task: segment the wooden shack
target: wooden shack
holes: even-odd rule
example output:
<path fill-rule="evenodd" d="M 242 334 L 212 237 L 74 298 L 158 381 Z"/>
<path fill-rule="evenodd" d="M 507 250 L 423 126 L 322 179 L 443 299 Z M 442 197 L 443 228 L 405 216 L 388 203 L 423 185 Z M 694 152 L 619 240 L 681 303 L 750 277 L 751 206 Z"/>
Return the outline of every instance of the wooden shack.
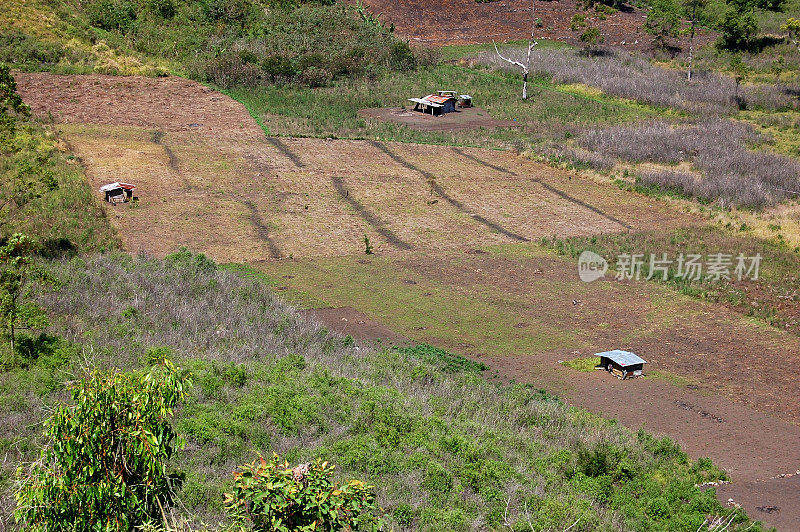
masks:
<path fill-rule="evenodd" d="M 129 183 L 115 182 L 102 186 L 99 190 L 105 194 L 105 200 L 113 205 L 117 203 L 122 203 L 129 201 L 133 198 L 133 192 L 136 188 L 135 185 Z"/>
<path fill-rule="evenodd" d="M 458 101 L 454 95 L 449 93 L 454 91 L 439 91 L 440 94 L 431 94 L 422 98 L 409 98 L 408 100 L 415 103 L 414 110 L 419 112 L 428 113 L 434 116 L 456 111 L 456 106 Z"/>
<path fill-rule="evenodd" d="M 619 350 L 606 351 L 595 355 L 600 358 L 600 363 L 597 369 L 604 369 L 622 379 L 641 376 L 643 371 L 643 365 L 648 362 L 631 352 Z"/>

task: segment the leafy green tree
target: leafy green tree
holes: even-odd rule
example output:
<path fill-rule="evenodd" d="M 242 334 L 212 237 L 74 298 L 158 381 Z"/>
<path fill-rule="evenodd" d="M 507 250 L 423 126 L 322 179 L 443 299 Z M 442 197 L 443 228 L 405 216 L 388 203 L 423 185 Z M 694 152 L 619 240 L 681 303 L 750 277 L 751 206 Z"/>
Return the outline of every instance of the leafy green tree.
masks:
<path fill-rule="evenodd" d="M 26 529 L 38 531 L 83 531 L 130 530 L 147 522 L 160 521 L 164 509 L 172 500 L 172 480 L 167 467 L 168 460 L 182 443 L 169 423 L 174 409 L 185 396 L 185 388 L 191 385 L 190 379 L 167 359 L 163 359 L 144 375 L 96 371 L 70 387 L 73 404 L 59 406 L 46 423 L 45 435 L 49 442 L 42 451 L 39 460 L 18 473 L 20 486 L 17 492 L 16 520 Z"/>
<path fill-rule="evenodd" d="M 382 524 L 372 487 L 359 480 L 352 480 L 338 486 L 331 481 L 334 466 L 320 460 L 290 468 L 288 462 L 281 463 L 278 455 L 274 454 L 269 462 L 262 457 L 234 472 L 234 484 L 232 492 L 225 494 L 225 508 L 239 526 L 248 527 L 257 532 L 292 531 L 380 530 Z"/>
<path fill-rule="evenodd" d="M 721 34 L 718 42 L 718 46 L 723 49 L 733 51 L 743 51 L 751 48 L 758 32 L 758 22 L 754 10 L 746 5 L 735 5 L 735 7 L 729 7 L 719 27 Z"/>
<path fill-rule="evenodd" d="M 21 97 L 17 92 L 17 87 L 15 79 L 11 74 L 8 66 L 4 64 L 0 64 L 0 152 L 6 154 L 17 151 L 13 141 L 18 117 L 27 118 L 30 116 L 30 109 L 23 101 Z"/>
<path fill-rule="evenodd" d="M 669 39 L 677 37 L 679 34 L 681 19 L 679 5 L 673 0 L 654 0 L 648 13 L 644 26 L 646 31 L 654 36 L 654 44 L 662 49 L 667 48 Z"/>
<path fill-rule="evenodd" d="M 787 37 L 790 42 L 800 51 L 800 20 L 792 17 L 791 17 L 786 20 L 785 24 L 782 25 L 781 30 L 787 33 Z"/>
<path fill-rule="evenodd" d="M 11 344 L 12 354 L 16 349 L 16 334 L 19 329 L 42 328 L 48 325 L 47 316 L 43 309 L 34 303 L 24 299 L 31 282 L 37 278 L 42 279 L 45 275 L 36 269 L 33 263 L 33 255 L 37 249 L 37 244 L 33 239 L 24 234 L 16 233 L 0 248 L 0 316 L 3 326 L 9 337 Z"/>
<path fill-rule="evenodd" d="M 579 41 L 585 45 L 585 50 L 591 54 L 594 47 L 603 42 L 604 39 L 600 32 L 598 28 L 594 26 L 589 26 L 579 37 Z"/>

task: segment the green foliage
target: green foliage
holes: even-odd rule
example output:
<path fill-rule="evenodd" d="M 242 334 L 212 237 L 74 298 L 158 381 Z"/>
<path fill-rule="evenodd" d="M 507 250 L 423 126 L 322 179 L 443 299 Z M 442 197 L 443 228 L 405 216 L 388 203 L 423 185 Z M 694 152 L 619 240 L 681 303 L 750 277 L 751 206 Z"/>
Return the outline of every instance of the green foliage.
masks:
<path fill-rule="evenodd" d="M 166 256 L 164 261 L 166 266 L 180 271 L 187 276 L 194 276 L 211 273 L 217 270 L 217 266 L 215 262 L 202 253 L 193 253 L 185 247 L 181 247 L 179 250 Z"/>
<path fill-rule="evenodd" d="M 136 4 L 128 0 L 94 0 L 86 6 L 86 10 L 89 21 L 92 25 L 108 31 L 118 30 L 124 32 L 132 27 L 137 17 Z"/>
<path fill-rule="evenodd" d="M 192 382 L 167 359 L 144 375 L 94 371 L 85 379 L 71 385 L 70 390 L 73 404 L 59 406 L 46 423 L 46 436 L 50 443 L 45 446 L 38 461 L 19 471 L 20 488 L 17 493 L 16 519 L 29 530 L 126 530 L 151 520 L 159 520 L 164 507 L 170 504 L 173 485 L 166 464 L 180 444 L 169 422 L 175 408 L 185 395 L 185 389 Z"/>
<path fill-rule="evenodd" d="M 579 41 L 584 44 L 588 47 L 593 47 L 603 42 L 604 39 L 597 27 L 593 26 L 587 28 L 579 37 Z"/>
<path fill-rule="evenodd" d="M 572 19 L 571 18 L 571 23 L 570 27 L 572 31 L 577 31 L 587 26 L 586 18 L 585 14 L 581 13 L 575 13 Z"/>
<path fill-rule="evenodd" d="M 7 153 L 15 151 L 11 142 L 16 129 L 16 121 L 18 117 L 25 119 L 30 116 L 30 109 L 22 100 L 21 96 L 17 93 L 15 80 L 11 74 L 8 65 L 0 64 L 0 153 Z"/>
<path fill-rule="evenodd" d="M 64 44 L 57 42 L 48 42 L 18 30 L 9 28 L 5 30 L 0 30 L 0 63 L 14 64 L 14 68 L 30 65 L 35 68 L 44 66 L 51 67 L 56 65 L 66 54 Z"/>
<path fill-rule="evenodd" d="M 786 21 L 781 27 L 781 31 L 787 32 L 787 37 L 798 49 L 800 52 L 800 20 L 792 17 L 789 17 Z"/>
<path fill-rule="evenodd" d="M 751 49 L 758 32 L 758 22 L 755 14 L 752 9 L 742 10 L 731 7 L 726 12 L 722 20 L 719 25 L 720 35 L 717 45 L 724 50 L 735 51 L 741 51 Z"/>
<path fill-rule="evenodd" d="M 37 243 L 27 235 L 16 233 L 0 249 L 0 318 L 4 330 L 7 334 L 11 343 L 12 355 L 15 351 L 16 331 L 20 329 L 42 328 L 47 326 L 48 322 L 45 311 L 35 303 L 25 300 L 30 283 L 37 278 L 43 279 L 42 273 L 34 267 L 33 256 L 37 249 Z"/>
<path fill-rule="evenodd" d="M 334 466 L 320 460 L 290 468 L 288 462 L 281 463 L 276 453 L 269 462 L 262 457 L 251 463 L 243 465 L 239 471 L 234 472 L 234 485 L 231 493 L 225 493 L 225 506 L 228 513 L 238 525 L 260 532 L 295 531 L 381 530 L 382 523 L 372 487 L 359 480 L 351 480 L 337 487 L 332 481 Z"/>
<path fill-rule="evenodd" d="M 363 239 L 365 247 L 365 254 L 369 255 L 373 254 L 373 248 L 370 241 L 369 237 L 365 234 L 364 235 L 364 239 Z"/>
<path fill-rule="evenodd" d="M 644 26 L 645 30 L 654 36 L 654 43 L 661 48 L 666 48 L 668 44 L 668 40 L 678 36 L 681 22 L 680 17 L 680 6 L 673 0 L 654 0 L 648 13 Z"/>
<path fill-rule="evenodd" d="M 409 357 L 420 359 L 439 368 L 443 373 L 451 373 L 468 372 L 479 373 L 488 369 L 486 365 L 479 362 L 475 362 L 464 357 L 427 344 L 419 344 L 412 347 L 396 347 L 395 350 Z"/>

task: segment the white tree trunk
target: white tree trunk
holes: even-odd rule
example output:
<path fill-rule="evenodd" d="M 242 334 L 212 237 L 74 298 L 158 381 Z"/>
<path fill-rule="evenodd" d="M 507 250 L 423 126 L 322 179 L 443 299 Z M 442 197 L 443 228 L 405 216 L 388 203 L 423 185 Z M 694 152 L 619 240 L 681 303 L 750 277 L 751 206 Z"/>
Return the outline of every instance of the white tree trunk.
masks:
<path fill-rule="evenodd" d="M 536 25 L 535 12 L 535 0 L 532 0 L 531 5 L 531 34 L 525 64 L 505 57 L 500 53 L 496 43 L 493 43 L 497 54 L 500 59 L 518 67 L 522 70 L 523 76 L 523 84 L 522 99 L 527 101 L 527 83 L 532 51 L 534 47 L 538 44 L 535 40 L 535 29 Z"/>

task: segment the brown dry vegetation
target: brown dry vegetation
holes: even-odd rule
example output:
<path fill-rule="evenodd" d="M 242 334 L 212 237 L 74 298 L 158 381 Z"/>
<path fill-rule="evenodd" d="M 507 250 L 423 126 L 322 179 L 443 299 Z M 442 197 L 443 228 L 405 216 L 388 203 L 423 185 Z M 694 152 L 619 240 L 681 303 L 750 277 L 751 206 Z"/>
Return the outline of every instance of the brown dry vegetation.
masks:
<path fill-rule="evenodd" d="M 487 150 L 345 140 L 295 139 L 267 139 L 241 106 L 198 84 L 183 80 L 91 76 L 75 78 L 38 74 L 19 74 L 20 91 L 38 113 L 50 113 L 62 123 L 60 130 L 87 167 L 93 188 L 115 180 L 135 182 L 140 200 L 138 207 L 120 206 L 107 209 L 128 250 L 163 255 L 182 245 L 203 250 L 219 261 L 251 261 L 285 257 L 307 257 L 362 252 L 364 233 L 382 251 L 488 245 L 553 236 L 572 236 L 681 225 L 696 221 L 673 212 L 649 198 L 593 183 L 569 172 L 554 169 L 507 153 Z"/>

